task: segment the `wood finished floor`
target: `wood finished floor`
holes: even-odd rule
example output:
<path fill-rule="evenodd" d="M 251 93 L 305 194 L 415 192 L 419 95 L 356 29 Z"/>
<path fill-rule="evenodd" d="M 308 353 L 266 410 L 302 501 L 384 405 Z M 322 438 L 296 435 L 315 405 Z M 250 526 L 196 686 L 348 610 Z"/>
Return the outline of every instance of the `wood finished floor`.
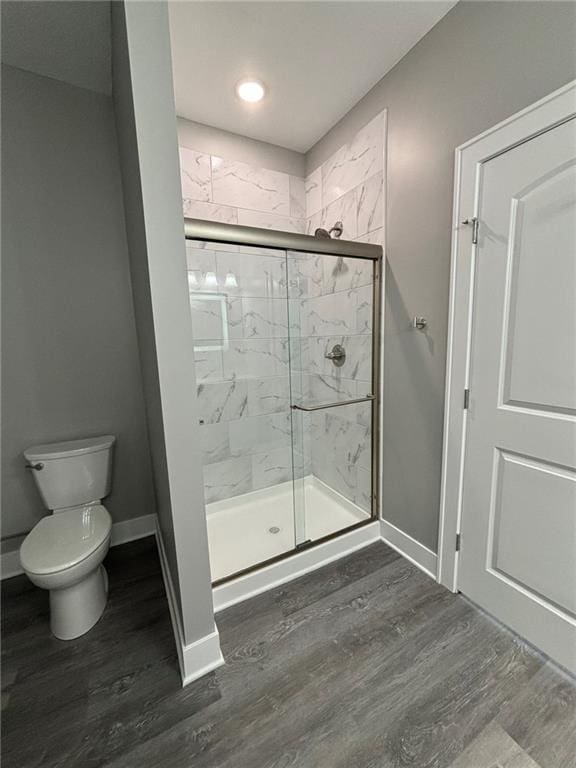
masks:
<path fill-rule="evenodd" d="M 20 576 L 3 583 L 2 768 L 268 768 L 576 768 L 576 687 L 571 679 L 461 598 L 444 590 L 383 544 L 376 544 L 341 561 L 220 614 L 218 621 L 226 666 L 182 690 L 169 617 L 154 541 L 148 539 L 112 549 L 107 560 L 111 591 L 105 616 L 87 636 L 65 644 L 49 634 L 47 595 Z"/>

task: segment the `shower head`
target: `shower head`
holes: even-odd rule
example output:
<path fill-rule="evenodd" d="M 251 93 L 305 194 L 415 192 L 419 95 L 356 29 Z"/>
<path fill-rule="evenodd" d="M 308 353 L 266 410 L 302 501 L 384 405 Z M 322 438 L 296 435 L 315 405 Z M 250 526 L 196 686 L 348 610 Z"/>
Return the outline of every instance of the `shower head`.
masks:
<path fill-rule="evenodd" d="M 329 231 L 323 228 L 317 228 L 315 231 L 315 237 L 323 239 L 328 239 L 332 238 L 333 232 L 335 238 L 340 238 L 343 232 L 343 225 L 341 221 L 337 221 L 333 227 Z"/>

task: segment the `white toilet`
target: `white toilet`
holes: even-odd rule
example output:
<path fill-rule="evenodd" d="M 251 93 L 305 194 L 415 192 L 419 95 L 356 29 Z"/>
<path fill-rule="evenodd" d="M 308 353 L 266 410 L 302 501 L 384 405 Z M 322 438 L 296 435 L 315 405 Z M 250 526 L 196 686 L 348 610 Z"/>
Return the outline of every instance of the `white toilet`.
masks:
<path fill-rule="evenodd" d="M 44 517 L 25 538 L 20 551 L 20 558 L 23 569 L 34 584 L 50 591 L 51 631 L 58 639 L 68 640 L 81 636 L 92 628 L 102 615 L 107 601 L 108 581 L 102 562 L 109 548 L 112 524 L 110 514 L 100 502 L 110 492 L 112 455 L 115 436 L 107 436 L 35 446 L 25 450 L 26 465 L 32 472 L 45 505 L 53 514 Z"/>

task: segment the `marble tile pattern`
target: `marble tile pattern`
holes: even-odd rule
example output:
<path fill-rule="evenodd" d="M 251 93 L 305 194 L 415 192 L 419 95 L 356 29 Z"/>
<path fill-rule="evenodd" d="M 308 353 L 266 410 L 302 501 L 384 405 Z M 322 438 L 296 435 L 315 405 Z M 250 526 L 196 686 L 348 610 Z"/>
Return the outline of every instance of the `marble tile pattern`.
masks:
<path fill-rule="evenodd" d="M 220 423 L 240 419 L 248 413 L 248 381 L 234 378 L 228 381 L 219 381 L 197 384 L 198 407 L 204 424 Z"/>
<path fill-rule="evenodd" d="M 322 203 L 324 207 L 364 182 L 371 177 L 383 171 L 384 147 L 384 113 L 380 113 L 365 126 L 359 130 L 350 142 L 339 149 L 321 165 L 322 191 Z"/>
<path fill-rule="evenodd" d="M 356 199 L 357 221 L 356 236 L 360 236 L 376 230 L 382 227 L 383 221 L 383 174 L 380 172 L 370 178 L 359 187 L 356 192 Z"/>
<path fill-rule="evenodd" d="M 290 398 L 304 402 L 329 402 L 367 395 L 371 391 L 372 263 L 360 260 L 309 254 L 290 254 L 287 260 L 280 251 L 187 242 L 187 255 L 192 325 L 194 333 L 198 401 L 203 448 L 206 501 L 210 503 L 312 473 L 366 510 L 371 508 L 371 423 L 369 403 L 309 414 L 290 412 Z M 317 226 L 329 228 L 339 219 L 344 225 L 343 238 L 382 243 L 384 219 L 383 200 L 383 114 L 361 129 L 355 138 L 304 179 L 181 147 L 183 210 L 185 216 L 294 232 L 313 232 Z M 324 356 L 336 342 L 346 347 L 347 359 L 340 369 Z"/>
<path fill-rule="evenodd" d="M 195 336 L 195 353 L 197 372 L 197 392 L 204 459 L 206 502 L 216 501 L 287 480 L 292 478 L 289 361 L 287 326 L 287 303 L 285 299 L 246 296 L 226 297 L 224 306 L 232 307 L 227 316 L 235 321 L 226 328 L 221 324 L 219 338 L 200 339 Z M 213 318 L 192 309 L 193 328 L 208 328 L 214 334 Z M 206 296 L 200 294 L 192 298 L 191 307 Z"/>
<path fill-rule="evenodd" d="M 267 453 L 260 453 L 252 456 L 252 463 L 253 485 L 254 490 L 268 487 L 292 480 L 292 455 L 291 446 L 287 445 L 271 451 Z"/>
<path fill-rule="evenodd" d="M 238 223 L 242 225 L 255 227 L 265 229 L 273 229 L 287 232 L 306 233 L 306 220 L 302 218 L 281 216 L 281 215 L 251 210 L 238 209 Z"/>
<path fill-rule="evenodd" d="M 372 264 L 367 261 L 302 254 L 288 261 L 288 285 L 291 296 L 300 298 L 297 307 L 298 326 L 290 317 L 291 333 L 300 337 L 300 343 L 291 342 L 291 362 L 299 371 L 292 373 L 293 392 L 316 403 L 346 400 L 371 394 L 373 282 Z M 382 112 L 360 130 L 349 144 L 342 147 L 306 177 L 307 232 L 312 235 L 318 226 L 329 230 L 338 220 L 343 222 L 342 238 L 383 245 L 385 213 L 384 208 L 384 178 L 385 116 Z M 371 405 L 367 403 L 314 413 L 309 429 L 309 437 L 306 449 L 313 474 L 365 510 L 371 509 Z M 337 342 L 345 347 L 347 356 L 343 366 L 337 369 L 326 355 Z"/>
<path fill-rule="evenodd" d="M 204 460 L 205 500 L 209 503 L 289 480 L 292 476 L 290 429 L 288 358 L 288 315 L 286 293 L 285 259 L 265 249 L 227 251 L 198 248 L 196 243 L 187 243 L 191 316 L 194 333 L 198 399 Z M 236 276 L 235 285 L 227 285 L 227 278 L 232 273 Z M 206 275 L 211 275 L 211 285 L 206 285 Z"/>
<path fill-rule="evenodd" d="M 289 176 L 289 183 L 290 205 L 290 216 L 296 218 L 305 219 L 307 214 L 306 209 L 306 195 L 305 182 L 304 178 L 293 176 Z"/>
<path fill-rule="evenodd" d="M 307 231 L 310 235 L 319 227 L 330 229 L 338 220 L 344 224 L 343 239 L 360 240 L 383 245 L 384 209 L 384 180 L 385 114 L 383 111 L 361 129 L 350 142 L 339 149 L 318 168 L 309 173 L 305 180 Z"/>
<path fill-rule="evenodd" d="M 321 210 L 322 206 L 322 172 L 320 167 L 306 177 L 305 182 L 306 215 L 309 217 Z"/>
<path fill-rule="evenodd" d="M 369 242 L 383 246 L 383 233 L 384 213 L 382 173 L 380 172 L 362 184 L 344 194 L 308 217 L 306 223 L 306 233 L 313 235 L 317 228 L 331 229 L 338 221 L 342 222 L 343 228 L 342 239 Z"/>
<path fill-rule="evenodd" d="M 345 406 L 334 410 L 319 411 L 315 413 L 312 431 L 312 473 L 321 480 L 350 500 L 370 512 L 371 427 L 354 420 L 345 412 L 354 406 Z M 370 403 L 358 404 L 368 413 L 371 407 Z M 364 474 L 359 477 L 360 469 Z"/>
<path fill-rule="evenodd" d="M 286 299 L 276 298 L 247 297 L 242 299 L 244 337 L 249 338 L 264 338 L 287 337 L 288 311 Z"/>
<path fill-rule="evenodd" d="M 293 398 L 317 404 L 343 401 L 372 394 L 371 372 L 372 338 L 372 275 L 363 267 L 367 263 L 344 259 L 344 265 L 337 265 L 338 260 L 318 256 L 298 262 L 303 264 L 305 278 L 302 282 L 302 291 L 309 289 L 312 295 L 298 299 L 299 335 L 291 339 L 291 377 Z M 310 467 L 313 475 L 367 511 L 371 511 L 371 403 L 362 403 L 313 413 L 308 424 L 302 427 L 309 437 L 303 448 L 303 461 Z M 337 342 L 346 350 L 346 360 L 340 368 L 325 356 Z M 296 324 L 291 323 L 292 334 Z"/>
<path fill-rule="evenodd" d="M 211 155 L 212 183 L 213 202 L 225 205 L 288 216 L 290 215 L 290 183 L 288 174 L 257 167 L 244 163 Z"/>
<path fill-rule="evenodd" d="M 358 193 L 355 188 L 335 200 L 322 209 L 322 226 L 329 229 L 338 221 L 342 222 L 343 228 L 342 239 L 353 240 L 357 237 L 358 231 Z"/>
<path fill-rule="evenodd" d="M 260 248 L 224 251 L 198 247 L 198 243 L 187 243 L 188 279 L 196 365 L 197 393 L 204 462 L 205 499 L 209 503 L 292 479 L 288 329 L 288 310 L 285 257 L 280 258 L 276 252 Z"/>
<path fill-rule="evenodd" d="M 364 242 L 377 245 L 384 245 L 384 229 L 385 228 L 381 227 L 371 232 L 369 232 L 355 239 L 359 242 Z"/>
<path fill-rule="evenodd" d="M 194 333 L 198 401 L 204 457 L 205 498 L 208 503 L 285 481 L 292 478 L 290 420 L 290 382 L 288 372 L 288 319 L 286 261 L 283 252 L 264 249 L 187 242 L 187 257 L 192 325 Z M 209 220 L 302 233 L 307 230 L 305 179 L 180 147 L 183 208 L 184 216 Z M 302 458 L 302 464 L 310 471 L 310 460 Z"/>
<path fill-rule="evenodd" d="M 252 491 L 253 484 L 252 475 L 252 461 L 250 456 L 241 456 L 222 461 L 204 465 L 204 490 L 206 503 L 210 503 L 224 498 L 228 498 Z"/>
<path fill-rule="evenodd" d="M 182 195 L 183 199 L 188 199 L 207 202 L 211 200 L 211 176 L 210 157 L 206 155 L 184 147 L 180 147 L 179 151 L 181 178 Z"/>
<path fill-rule="evenodd" d="M 217 221 L 228 224 L 238 224 L 238 209 L 230 206 L 220 205 L 214 203 L 185 198 L 183 200 L 183 212 L 185 217 L 190 218 L 194 218 L 212 221 Z"/>
<path fill-rule="evenodd" d="M 187 147 L 180 147 L 181 182 L 184 216 L 232 224 L 236 224 L 304 233 L 307 226 L 307 201 L 304 178 L 218 156 L 201 153 Z"/>
<path fill-rule="evenodd" d="M 281 376 L 277 377 L 254 379 L 249 382 L 248 395 L 248 411 L 251 416 L 258 416 L 282 412 L 288 413 L 290 405 L 290 384 L 288 376 Z"/>

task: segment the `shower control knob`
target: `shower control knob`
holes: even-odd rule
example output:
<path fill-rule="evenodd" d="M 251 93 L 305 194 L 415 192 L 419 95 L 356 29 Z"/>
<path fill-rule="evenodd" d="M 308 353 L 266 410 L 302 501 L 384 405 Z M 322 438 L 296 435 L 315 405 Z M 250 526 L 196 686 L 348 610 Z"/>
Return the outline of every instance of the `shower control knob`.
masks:
<path fill-rule="evenodd" d="M 335 344 L 330 352 L 325 353 L 325 358 L 330 359 L 338 368 L 344 364 L 346 358 L 346 354 L 345 350 L 341 344 Z"/>

